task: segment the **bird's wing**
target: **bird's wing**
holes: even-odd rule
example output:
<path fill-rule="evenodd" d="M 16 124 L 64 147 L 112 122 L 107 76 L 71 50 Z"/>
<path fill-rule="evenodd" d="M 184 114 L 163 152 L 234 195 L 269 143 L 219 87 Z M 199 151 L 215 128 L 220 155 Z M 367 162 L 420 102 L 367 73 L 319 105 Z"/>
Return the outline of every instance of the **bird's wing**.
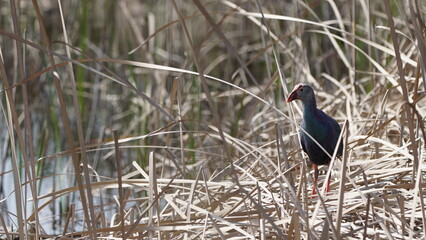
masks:
<path fill-rule="evenodd" d="M 337 135 L 340 135 L 341 129 L 340 125 L 337 123 L 337 121 L 330 117 L 330 119 L 331 121 L 335 132 L 339 134 Z"/>
<path fill-rule="evenodd" d="M 331 117 L 325 113 L 321 110 L 318 109 L 318 113 L 317 117 L 318 120 L 323 122 L 324 126 L 327 126 L 328 132 L 328 136 L 333 140 L 332 147 L 330 144 L 331 149 L 329 149 L 329 153 L 331 150 L 331 154 L 334 150 L 335 144 L 337 143 L 339 136 L 341 132 L 341 128 L 340 126 L 335 119 Z M 341 139 L 339 146 L 337 154 L 337 156 L 341 156 L 342 155 L 343 147 L 343 142 Z"/>
<path fill-rule="evenodd" d="M 331 122 L 333 126 L 334 133 L 335 135 L 336 141 L 338 141 L 339 136 L 341 133 L 341 128 L 339 124 L 338 124 L 336 120 L 330 117 L 329 117 Z M 340 142 L 339 147 L 337 153 L 337 155 L 338 157 L 342 155 L 343 151 L 343 138 Z"/>
<path fill-rule="evenodd" d="M 320 110 L 316 113 L 318 113 L 317 118 L 318 121 L 322 121 L 324 125 L 328 125 L 331 124 L 332 129 L 329 130 L 332 130 L 336 135 L 337 138 L 340 134 L 341 130 L 340 126 L 335 119 L 334 119 L 325 113 L 321 110 L 317 109 Z M 330 127 L 326 127 L 328 128 Z M 326 123 L 327 122 L 329 123 Z"/>

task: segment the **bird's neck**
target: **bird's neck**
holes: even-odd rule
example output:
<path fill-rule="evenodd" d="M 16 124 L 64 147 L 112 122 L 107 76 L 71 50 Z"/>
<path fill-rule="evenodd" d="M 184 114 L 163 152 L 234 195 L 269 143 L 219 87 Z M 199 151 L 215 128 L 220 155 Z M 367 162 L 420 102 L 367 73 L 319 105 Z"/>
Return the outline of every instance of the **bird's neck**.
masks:
<path fill-rule="evenodd" d="M 313 137 L 318 140 L 320 140 L 325 136 L 327 135 L 326 131 L 327 131 L 323 124 L 323 119 L 321 119 L 321 117 L 320 110 L 318 110 L 316 104 L 315 99 L 312 100 L 304 103 L 303 106 L 303 128 Z"/>
<path fill-rule="evenodd" d="M 305 116 L 308 115 L 315 114 L 316 110 L 317 112 L 317 107 L 315 98 L 313 98 L 304 102 L 302 102 L 303 108 L 303 112 Z"/>

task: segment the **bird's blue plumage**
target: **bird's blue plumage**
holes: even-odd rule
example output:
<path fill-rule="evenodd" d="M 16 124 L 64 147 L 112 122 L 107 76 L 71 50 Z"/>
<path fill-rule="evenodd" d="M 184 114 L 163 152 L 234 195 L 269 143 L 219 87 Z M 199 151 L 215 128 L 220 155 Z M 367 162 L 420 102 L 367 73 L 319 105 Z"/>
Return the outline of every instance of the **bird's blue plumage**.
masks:
<path fill-rule="evenodd" d="M 305 130 L 308 133 L 332 156 L 340 134 L 340 127 L 336 121 L 327 115 L 323 111 L 316 109 L 314 113 L 307 115 L 304 114 L 304 119 L 301 124 L 301 128 Z M 310 159 L 310 161 L 318 165 L 324 165 L 328 164 L 331 160 L 329 156 L 303 131 L 301 129 L 300 134 L 301 144 L 304 151 L 306 152 Z M 343 146 L 342 141 L 338 148 L 337 156 L 340 156 L 342 154 Z"/>
<path fill-rule="evenodd" d="M 305 130 L 311 137 L 308 136 L 305 132 L 301 130 L 300 133 L 301 144 L 303 149 L 307 154 L 311 162 L 318 165 L 326 165 L 331 161 L 330 157 L 312 140 L 311 136 L 332 156 L 338 140 L 341 130 L 339 124 L 332 118 L 316 107 L 315 94 L 310 86 L 301 84 L 301 85 L 296 86 L 287 101 L 289 102 L 295 99 L 301 99 L 303 106 L 303 120 L 301 123 L 301 128 Z M 341 156 L 343 149 L 342 140 L 337 151 L 337 156 Z"/>

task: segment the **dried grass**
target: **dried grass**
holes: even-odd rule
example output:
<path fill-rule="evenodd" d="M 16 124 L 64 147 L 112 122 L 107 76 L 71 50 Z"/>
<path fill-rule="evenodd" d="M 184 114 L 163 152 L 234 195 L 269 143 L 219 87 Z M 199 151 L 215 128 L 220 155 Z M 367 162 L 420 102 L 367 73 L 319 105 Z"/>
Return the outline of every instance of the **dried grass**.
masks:
<path fill-rule="evenodd" d="M 426 5 L 421 1 L 385 1 L 383 5 L 369 1 L 320 2 L 220 1 L 177 0 L 142 3 L 138 1 L 3 1 L 0 7 L 1 16 L 0 25 L 0 68 L 1 84 L 0 157 L 0 238 L 127 239 L 425 239 L 424 172 L 426 139 L 423 118 L 426 114 L 425 95 L 426 45 L 424 39 Z M 323 185 L 311 196 L 313 170 L 299 146 L 297 134 L 301 113 L 299 105 L 288 105 L 283 101 L 292 85 L 304 81 L 314 86 L 320 107 L 340 122 L 345 150 L 341 159 L 334 158 L 330 169 L 321 168 L 320 184 L 331 178 L 330 192 L 326 193 Z"/>

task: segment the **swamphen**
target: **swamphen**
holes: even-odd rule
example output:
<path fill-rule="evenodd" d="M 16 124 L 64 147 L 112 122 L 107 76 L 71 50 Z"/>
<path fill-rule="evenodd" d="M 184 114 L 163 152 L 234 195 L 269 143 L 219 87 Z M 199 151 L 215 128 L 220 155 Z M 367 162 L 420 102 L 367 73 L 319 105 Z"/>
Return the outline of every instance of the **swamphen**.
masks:
<path fill-rule="evenodd" d="M 303 120 L 300 126 L 310 135 L 332 156 L 338 140 L 341 130 L 340 126 L 336 121 L 321 110 L 317 108 L 315 96 L 313 89 L 309 85 L 303 84 L 299 84 L 294 87 L 286 102 L 290 102 L 297 99 L 301 100 L 303 107 Z M 308 155 L 310 160 L 313 164 L 315 173 L 314 178 L 314 184 L 317 185 L 318 173 L 318 169 L 317 165 L 327 165 L 330 163 L 331 159 L 302 129 L 299 134 L 303 151 Z M 341 140 L 337 153 L 338 158 L 342 155 L 343 147 L 343 143 Z M 330 180 L 329 179 L 326 189 L 328 193 Z M 311 194 L 315 194 L 315 189 L 314 187 Z"/>

